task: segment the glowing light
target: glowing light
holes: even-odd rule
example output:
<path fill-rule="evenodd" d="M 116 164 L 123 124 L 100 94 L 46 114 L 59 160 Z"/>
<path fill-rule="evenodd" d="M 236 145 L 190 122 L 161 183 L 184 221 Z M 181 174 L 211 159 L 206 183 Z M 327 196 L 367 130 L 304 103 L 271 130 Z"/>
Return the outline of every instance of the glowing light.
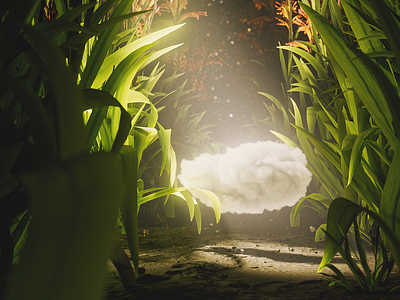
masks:
<path fill-rule="evenodd" d="M 250 32 L 251 32 L 251 28 L 247 28 L 247 31 Z"/>
<path fill-rule="evenodd" d="M 229 42 L 232 44 L 234 44 L 234 41 Z"/>
<path fill-rule="evenodd" d="M 227 99 L 226 102 L 229 103 L 230 103 L 230 99 Z"/>
<path fill-rule="evenodd" d="M 299 148 L 291 148 L 285 144 L 269 141 L 261 141 L 254 143 L 245 143 L 236 148 L 227 148 L 226 153 L 213 155 L 205 153 L 190 161 L 184 159 L 181 163 L 181 174 L 177 176 L 182 185 L 210 190 L 214 192 L 221 199 L 221 212 L 252 213 L 262 213 L 264 209 L 269 210 L 280 209 L 286 206 L 293 206 L 305 195 L 312 176 L 311 172 L 306 167 L 307 161 L 305 156 Z M 205 205 L 211 206 L 208 198 L 198 191 L 191 191 L 194 197 L 199 198 Z"/>
<path fill-rule="evenodd" d="M 233 116 L 232 112 L 231 114 L 230 112 L 229 117 L 232 118 Z"/>

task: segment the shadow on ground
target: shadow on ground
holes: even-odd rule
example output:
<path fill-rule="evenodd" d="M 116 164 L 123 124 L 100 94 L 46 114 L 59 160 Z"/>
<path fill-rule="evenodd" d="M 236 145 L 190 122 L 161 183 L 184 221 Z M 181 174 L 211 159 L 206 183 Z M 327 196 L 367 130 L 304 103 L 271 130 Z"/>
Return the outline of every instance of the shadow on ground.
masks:
<path fill-rule="evenodd" d="M 392 274 L 388 284 L 382 284 L 382 291 L 378 293 L 362 293 L 359 289 L 355 292 L 350 292 L 337 283 L 334 287 L 329 287 L 329 283 L 335 280 L 333 272 L 325 268 L 323 275 L 316 273 L 323 254 L 324 243 L 316 243 L 309 227 L 316 227 L 325 222 L 312 211 L 303 210 L 301 226 L 293 229 L 289 225 L 289 209 L 284 209 L 279 212 L 267 212 L 257 215 L 223 214 L 219 224 L 215 224 L 212 213 L 204 213 L 202 234 L 198 234 L 194 223 L 183 224 L 181 220 L 168 219 L 152 214 L 141 218 L 139 224 L 141 234 L 140 239 L 140 266 L 144 273 L 137 278 L 138 287 L 131 291 L 124 291 L 116 270 L 109 263 L 105 287 L 105 299 L 281 299 L 400 299 L 400 292 L 388 293 L 389 289 L 400 284 L 400 276 L 396 269 Z M 332 262 L 338 268 L 356 285 L 354 278 L 340 256 L 336 256 Z M 118 236 L 125 251 L 129 254 L 124 236 Z"/>

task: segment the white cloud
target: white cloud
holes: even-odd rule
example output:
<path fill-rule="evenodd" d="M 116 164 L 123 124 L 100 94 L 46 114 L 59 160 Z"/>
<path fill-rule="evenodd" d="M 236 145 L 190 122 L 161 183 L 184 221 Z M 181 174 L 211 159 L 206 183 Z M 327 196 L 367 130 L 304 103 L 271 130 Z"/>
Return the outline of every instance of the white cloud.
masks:
<path fill-rule="evenodd" d="M 306 167 L 307 162 L 305 156 L 299 148 L 293 149 L 282 143 L 267 141 L 260 141 L 255 143 L 245 143 L 236 148 L 228 148 L 225 154 L 219 154 L 213 155 L 205 153 L 190 161 L 184 159 L 181 163 L 181 174 L 177 176 L 183 186 L 206 189 L 215 192 L 220 199 L 222 212 L 251 213 L 262 213 L 264 209 L 269 210 L 280 209 L 286 206 L 293 206 L 305 195 L 312 176 L 311 172 Z M 211 206 L 210 201 L 201 192 L 191 191 L 194 197 L 198 198 L 206 205 Z"/>

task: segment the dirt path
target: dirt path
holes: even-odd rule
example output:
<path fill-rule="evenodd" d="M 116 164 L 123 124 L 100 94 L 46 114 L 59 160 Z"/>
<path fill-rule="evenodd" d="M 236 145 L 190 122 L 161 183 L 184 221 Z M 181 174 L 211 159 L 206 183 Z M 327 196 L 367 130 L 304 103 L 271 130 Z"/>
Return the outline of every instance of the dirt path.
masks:
<path fill-rule="evenodd" d="M 383 292 L 371 294 L 357 292 L 351 293 L 339 285 L 330 288 L 328 283 L 334 280 L 332 271 L 325 269 L 325 276 L 316 273 L 323 254 L 324 243 L 316 243 L 309 227 L 315 220 L 313 213 L 299 228 L 289 228 L 289 217 L 287 211 L 279 213 L 266 213 L 259 215 L 224 215 L 218 225 L 206 220 L 202 233 L 198 235 L 194 224 L 182 226 L 170 224 L 168 229 L 160 223 L 141 221 L 140 228 L 145 234 L 140 237 L 140 266 L 144 272 L 138 279 L 138 287 L 132 292 L 124 291 L 117 273 L 110 263 L 105 287 L 106 299 L 311 299 L 400 299 L 400 291 L 390 294 L 386 292 L 389 288 L 400 284 L 400 277 L 397 271 L 391 273 L 390 285 L 382 286 Z M 341 257 L 337 256 L 332 262 L 337 267 L 347 276 L 354 279 Z M 127 252 L 125 239 L 121 236 L 121 243 Z M 320 224 L 324 220 L 317 220 Z"/>

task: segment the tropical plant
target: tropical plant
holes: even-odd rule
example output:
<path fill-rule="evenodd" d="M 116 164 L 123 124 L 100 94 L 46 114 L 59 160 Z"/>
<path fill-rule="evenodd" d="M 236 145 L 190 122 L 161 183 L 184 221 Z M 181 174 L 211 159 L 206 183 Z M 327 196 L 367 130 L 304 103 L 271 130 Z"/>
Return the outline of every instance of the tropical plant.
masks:
<path fill-rule="evenodd" d="M 296 80 L 291 84 L 291 91 L 295 91 L 307 101 L 301 101 L 299 106 L 294 100 L 291 107 L 282 109 L 282 105 L 274 102 L 280 113 L 294 116 L 297 142 L 278 133 L 281 139 L 292 145 L 299 145 L 306 154 L 310 169 L 324 188 L 323 194 L 316 194 L 328 211 L 326 230 L 329 237 L 326 242 L 324 255 L 318 273 L 322 271 L 329 263 L 339 249 L 361 285 L 367 290 L 377 290 L 379 281 L 388 269 L 384 265 L 376 267 L 371 273 L 365 263 L 359 238 L 363 238 L 371 243 L 376 241 L 377 237 L 368 234 L 373 221 L 379 226 L 384 247 L 389 247 L 395 262 L 399 267 L 399 224 L 397 211 L 399 178 L 397 172 L 399 137 L 399 122 L 395 117 L 399 112 L 398 66 L 399 58 L 396 42 L 399 35 L 398 6 L 389 2 L 344 0 L 340 2 L 344 13 L 336 1 L 313 2 L 313 10 L 307 0 L 299 4 L 311 22 L 313 35 L 315 44 L 298 41 L 312 50 L 313 55 L 298 48 L 285 48 L 300 57 L 293 56 L 297 72 L 288 73 Z M 365 271 L 365 276 L 355 266 L 354 262 L 348 259 L 349 251 L 347 241 L 344 250 L 340 248 L 349 230 L 354 233 L 360 252 L 360 261 Z M 305 199 L 303 198 L 294 210 L 299 211 Z M 342 283 L 349 287 L 348 283 L 342 278 Z M 324 17 L 330 16 L 332 24 Z M 352 226 L 355 219 L 357 224 Z"/>
<path fill-rule="evenodd" d="M 394 261 L 392 256 L 385 245 L 382 239 L 380 239 L 380 230 L 378 225 L 376 232 L 371 234 L 372 239 L 371 242 L 373 252 L 374 264 L 373 268 L 370 268 L 366 253 L 358 226 L 358 221 L 356 217 L 351 215 L 347 217 L 353 217 L 355 240 L 358 251 L 358 255 L 349 242 L 347 235 L 341 231 L 341 233 L 344 239 L 344 249 L 338 242 L 329 232 L 324 231 L 326 234 L 328 239 L 338 250 L 345 262 L 349 267 L 363 291 L 371 292 L 375 292 L 379 290 L 379 285 L 381 281 L 386 281 L 389 277 L 394 265 Z M 331 269 L 337 276 L 339 280 L 331 282 L 330 287 L 338 283 L 342 285 L 351 291 L 355 291 L 354 287 L 348 279 L 343 274 L 340 270 L 330 263 L 326 263 L 325 266 Z M 335 210 L 335 205 L 341 205 L 346 206 L 346 199 L 342 199 L 338 198 L 334 203 L 330 209 L 331 213 Z M 329 221 L 331 221 L 331 216 L 329 215 Z M 339 211 L 343 211 L 340 207 Z"/>
<path fill-rule="evenodd" d="M 61 295 L 66 299 L 85 299 L 100 296 L 104 265 L 113 244 L 114 228 L 119 206 L 124 195 L 122 168 L 114 154 L 101 152 L 90 155 L 86 150 L 86 134 L 82 118 L 82 112 L 87 103 L 72 73 L 65 64 L 65 57 L 55 43 L 65 30 L 81 30 L 82 34 L 96 34 L 67 20 L 73 15 L 91 9 L 92 4 L 78 8 L 56 23 L 37 21 L 40 16 L 39 1 L 13 1 L 2 7 L 1 16 L 1 91 L 2 135 L 1 160 L 7 164 L 2 164 L 1 180 L 2 230 L 1 250 L 2 270 L 10 271 L 14 245 L 25 244 L 14 278 L 10 279 L 7 299 L 54 299 Z M 11 235 L 9 231 L 10 223 L 18 220 Z M 26 226 L 29 222 L 29 232 L 25 243 Z M 39 268 L 44 271 L 40 275 L 36 272 Z M 74 269 L 77 263 L 82 269 Z"/>
<path fill-rule="evenodd" d="M 168 169 L 174 179 L 174 156 L 169 143 L 170 132 L 161 126 L 156 130 L 157 117 L 156 110 L 143 93 L 130 90 L 132 80 L 138 70 L 174 47 L 152 53 L 148 51 L 158 39 L 179 28 L 179 26 L 148 34 L 152 11 L 125 13 L 132 9 L 133 1 L 123 1 L 116 6 L 118 1 L 109 0 L 101 4 L 91 3 L 69 7 L 62 1 L 54 1 L 56 9 L 51 15 L 44 18 L 40 1 L 18 1 L 7 4 L 1 12 L 2 28 L 0 34 L 2 58 L 0 62 L 1 70 L 1 126 L 5 143 L 1 148 L 1 161 L 5 163 L 1 173 L 1 261 L 8 273 L 16 249 L 24 248 L 8 299 L 22 299 L 34 296 L 38 299 L 53 299 L 61 296 L 67 299 L 85 299 L 99 297 L 104 262 L 111 248 L 117 214 L 121 211 L 135 268 L 138 262 L 137 221 L 137 205 L 155 198 L 160 194 L 176 193 L 187 201 L 191 216 L 199 217 L 198 207 L 184 188 L 162 188 L 161 192 L 141 196 L 139 169 L 141 155 L 145 148 L 159 137 L 163 153 L 162 170 Z M 118 35 L 120 23 L 127 19 L 135 26 Z M 134 110 L 132 116 L 127 111 L 129 102 L 142 104 L 138 110 Z M 215 200 L 217 221 L 219 217 L 218 200 L 213 194 L 205 191 Z M 147 118 L 147 127 L 138 126 L 139 118 Z M 44 276 L 37 276 L 35 271 L 40 267 Z M 150 113 L 144 111 L 145 105 L 150 105 Z M 32 209 L 27 200 L 28 193 L 32 202 Z M 77 263 L 84 271 L 75 269 Z M 149 0 L 141 8 L 148 8 Z M 83 282 L 88 286 L 81 288 Z"/>

